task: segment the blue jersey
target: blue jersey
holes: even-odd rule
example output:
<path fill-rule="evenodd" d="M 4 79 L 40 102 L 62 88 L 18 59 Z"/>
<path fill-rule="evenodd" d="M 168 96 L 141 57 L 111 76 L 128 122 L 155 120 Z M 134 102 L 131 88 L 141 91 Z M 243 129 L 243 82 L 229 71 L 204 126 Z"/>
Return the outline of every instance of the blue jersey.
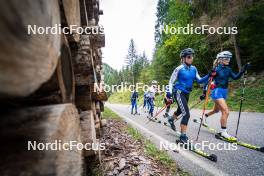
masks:
<path fill-rule="evenodd" d="M 131 101 L 133 101 L 137 100 L 138 96 L 138 93 L 135 91 L 134 91 L 131 96 Z"/>
<path fill-rule="evenodd" d="M 181 90 L 182 92 L 189 93 L 192 91 L 193 83 L 195 80 L 199 83 L 203 83 L 207 81 L 209 77 L 209 75 L 204 76 L 206 77 L 201 78 L 199 75 L 197 70 L 195 66 L 192 65 L 188 66 L 186 64 L 182 64 L 176 68 L 173 72 L 170 79 L 169 84 L 170 88 L 170 92 L 172 93 L 172 89 L 175 90 Z M 176 84 L 175 82 L 176 80 Z"/>
<path fill-rule="evenodd" d="M 222 88 L 227 89 L 228 87 L 229 78 L 231 78 L 235 80 L 239 79 L 243 74 L 244 73 L 240 72 L 236 74 L 235 74 L 229 66 L 225 66 L 221 64 L 220 64 L 215 68 L 216 74 L 216 76 L 214 78 L 214 83 L 216 87 L 218 87 Z"/>

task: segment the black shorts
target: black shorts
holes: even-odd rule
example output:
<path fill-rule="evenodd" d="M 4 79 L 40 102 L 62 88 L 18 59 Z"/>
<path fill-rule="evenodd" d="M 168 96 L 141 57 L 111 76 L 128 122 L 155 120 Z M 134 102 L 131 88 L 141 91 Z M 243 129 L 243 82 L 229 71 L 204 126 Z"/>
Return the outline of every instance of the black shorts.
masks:
<path fill-rule="evenodd" d="M 185 93 L 179 90 L 178 90 L 173 93 L 174 99 L 177 103 L 178 107 L 177 111 L 175 113 L 176 116 L 179 116 L 181 113 L 182 117 L 181 124 L 186 125 L 188 125 L 189 117 L 190 119 L 190 114 L 188 105 L 189 97 L 189 93 Z"/>

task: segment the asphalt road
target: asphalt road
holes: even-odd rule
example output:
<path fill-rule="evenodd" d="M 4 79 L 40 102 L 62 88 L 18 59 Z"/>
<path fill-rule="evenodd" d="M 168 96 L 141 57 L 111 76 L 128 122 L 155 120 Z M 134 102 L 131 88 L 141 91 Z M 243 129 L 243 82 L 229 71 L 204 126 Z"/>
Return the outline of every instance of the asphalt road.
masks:
<path fill-rule="evenodd" d="M 179 166 L 193 175 L 253 175 L 255 176 L 260 175 L 264 175 L 264 153 L 252 150 L 241 146 L 237 146 L 237 150 L 218 150 L 216 149 L 210 150 L 209 147 L 205 147 L 205 152 L 216 154 L 219 160 L 215 163 L 192 152 L 188 151 L 184 151 L 180 149 L 179 153 L 173 152 L 172 150 L 168 150 L 169 155 L 174 159 L 175 159 Z M 107 104 L 105 105 L 118 114 L 131 125 L 139 130 L 144 136 L 148 138 L 159 147 L 160 147 L 161 142 L 166 143 L 175 143 L 175 132 L 168 127 L 158 123 L 153 122 L 149 122 L 143 110 L 140 110 L 140 115 L 131 115 L 130 110 L 128 105 L 112 104 Z M 238 137 L 241 141 L 260 146 L 264 146 L 264 114 L 260 113 L 251 113 L 243 112 L 241 116 Z M 191 112 L 191 118 L 190 120 L 187 134 L 189 138 L 196 142 L 202 143 L 202 141 L 206 141 L 216 144 L 223 143 L 226 147 L 230 144 L 217 139 L 206 129 L 202 127 L 200 134 L 199 140 L 195 141 L 199 125 L 193 122 L 193 119 L 198 119 L 202 114 L 201 110 L 193 109 Z M 228 121 L 228 130 L 231 134 L 235 134 L 238 112 L 231 112 Z M 207 122 L 210 126 L 216 129 L 219 129 L 220 123 L 219 124 L 220 117 L 220 113 L 210 116 Z M 162 116 L 163 112 L 158 118 L 163 122 L 168 120 Z M 178 131 L 179 129 L 179 120 L 175 124 Z M 171 114 L 174 110 L 174 109 L 170 111 Z"/>

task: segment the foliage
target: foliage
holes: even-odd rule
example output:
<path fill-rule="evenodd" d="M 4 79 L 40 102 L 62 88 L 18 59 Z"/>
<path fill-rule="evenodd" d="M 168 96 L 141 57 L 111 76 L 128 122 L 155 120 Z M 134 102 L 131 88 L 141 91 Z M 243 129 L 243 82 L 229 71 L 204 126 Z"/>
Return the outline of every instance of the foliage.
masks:
<path fill-rule="evenodd" d="M 155 27 L 155 37 L 156 45 L 154 54 L 151 63 L 142 53 L 141 55 L 136 53 L 134 62 L 127 65 L 117 75 L 116 71 L 113 75 L 116 79 L 117 84 L 121 81 L 132 83 L 131 78 L 131 67 L 133 67 L 133 73 L 135 82 L 142 82 L 148 85 L 152 80 L 156 80 L 161 84 L 166 85 L 173 71 L 180 63 L 179 54 L 183 48 L 192 47 L 195 51 L 194 64 L 197 68 L 201 76 L 207 74 L 210 70 L 217 53 L 223 50 L 229 50 L 234 54 L 230 65 L 234 71 L 238 71 L 239 59 L 243 65 L 248 62 L 251 62 L 251 67 L 249 73 L 259 74 L 263 71 L 264 59 L 263 60 L 264 52 L 263 48 L 264 46 L 264 1 L 240 0 L 191 0 L 158 0 L 156 13 L 157 19 Z M 196 26 L 200 26 L 206 24 L 215 27 L 230 27 L 237 26 L 238 32 L 237 36 L 224 34 L 223 35 L 215 34 L 177 34 L 166 33 L 162 28 L 168 27 L 170 29 L 187 26 L 189 24 Z M 128 55 L 131 53 L 129 48 Z M 232 90 L 235 92 L 240 90 Z M 248 109 L 256 109 L 254 107 Z M 135 48 L 136 43 L 133 43 Z M 194 88 L 194 92 L 197 90 Z M 131 49 L 131 41 L 130 46 Z"/>
<path fill-rule="evenodd" d="M 264 81 L 263 74 L 255 77 L 257 79 L 253 81 L 250 81 L 250 79 L 246 82 L 245 97 L 245 101 L 243 102 L 243 106 L 242 110 L 248 112 L 263 112 L 264 114 Z M 230 82 L 230 86 L 229 93 L 227 101 L 228 106 L 231 111 L 239 111 L 240 101 L 241 92 L 242 90 L 240 85 L 242 80 L 236 80 L 238 81 L 234 81 Z M 117 92 L 115 93 L 109 97 L 109 102 L 112 103 L 130 104 L 129 98 L 130 94 L 129 92 Z M 189 105 L 190 107 L 195 104 L 196 104 L 199 99 L 200 95 L 202 95 L 202 89 L 200 89 L 196 86 L 191 93 L 189 101 Z M 155 102 L 155 106 L 159 106 L 159 107 L 163 106 L 163 96 L 165 95 L 159 95 L 161 96 L 156 96 Z M 143 93 L 139 92 L 139 96 L 138 107 L 142 105 L 143 103 Z M 212 109 L 214 104 L 212 100 L 210 98 L 207 109 Z M 202 108 L 203 104 L 201 103 L 200 105 L 195 107 L 196 108 Z"/>

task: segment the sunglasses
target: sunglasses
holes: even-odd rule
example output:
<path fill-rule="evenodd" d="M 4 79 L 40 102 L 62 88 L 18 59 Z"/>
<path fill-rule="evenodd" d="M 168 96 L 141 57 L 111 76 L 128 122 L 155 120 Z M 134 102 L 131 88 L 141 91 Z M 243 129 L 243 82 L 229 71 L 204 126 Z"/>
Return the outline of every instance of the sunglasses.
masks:
<path fill-rule="evenodd" d="M 187 59 L 189 59 L 193 58 L 193 55 L 190 55 L 186 56 Z"/>
<path fill-rule="evenodd" d="M 223 61 L 230 61 L 230 58 L 222 58 Z"/>

